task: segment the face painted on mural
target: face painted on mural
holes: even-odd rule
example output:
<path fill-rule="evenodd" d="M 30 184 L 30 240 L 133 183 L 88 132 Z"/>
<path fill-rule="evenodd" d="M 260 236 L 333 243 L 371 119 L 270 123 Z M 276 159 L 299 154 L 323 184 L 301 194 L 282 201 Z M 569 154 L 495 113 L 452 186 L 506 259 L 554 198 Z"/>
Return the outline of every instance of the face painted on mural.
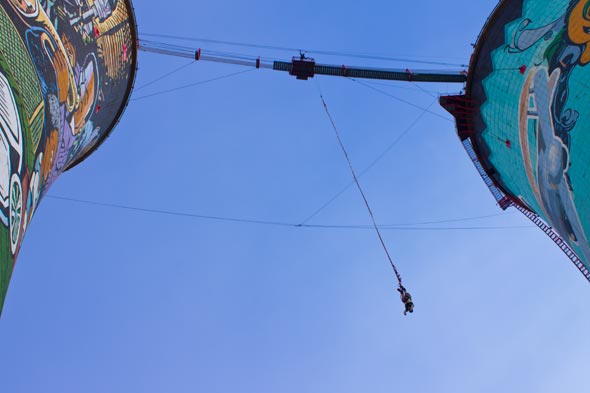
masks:
<path fill-rule="evenodd" d="M 26 228 L 40 200 L 50 186 L 64 170 L 85 157 L 112 129 L 127 99 L 135 69 L 134 28 L 130 19 L 130 8 L 128 0 L 7 0 L 0 3 L 0 256 L 7 248 L 10 258 L 0 258 L 1 267 L 12 266 Z M 0 310 L 6 290 L 7 280 L 1 273 L 12 269 L 0 269 Z"/>

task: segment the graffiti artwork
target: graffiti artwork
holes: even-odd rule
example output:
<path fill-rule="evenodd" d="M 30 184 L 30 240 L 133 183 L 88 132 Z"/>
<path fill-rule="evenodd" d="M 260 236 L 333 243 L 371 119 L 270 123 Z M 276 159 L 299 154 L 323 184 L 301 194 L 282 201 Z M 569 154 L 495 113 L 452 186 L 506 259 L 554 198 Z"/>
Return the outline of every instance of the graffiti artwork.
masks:
<path fill-rule="evenodd" d="M 466 93 L 476 108 L 473 139 L 480 156 L 491 174 L 504 191 L 538 214 L 554 228 L 589 267 L 590 260 L 590 204 L 586 197 L 590 192 L 587 170 L 590 166 L 590 93 L 588 86 L 590 70 L 590 0 L 518 0 L 501 2 L 482 33 L 471 68 L 471 74 Z"/>
<path fill-rule="evenodd" d="M 27 227 L 41 199 L 60 174 L 85 159 L 108 135 L 122 114 L 127 102 L 135 75 L 136 57 L 136 34 L 131 5 L 128 0 L 5 0 L 0 5 L 0 313 L 2 308 L 11 274 Z"/>

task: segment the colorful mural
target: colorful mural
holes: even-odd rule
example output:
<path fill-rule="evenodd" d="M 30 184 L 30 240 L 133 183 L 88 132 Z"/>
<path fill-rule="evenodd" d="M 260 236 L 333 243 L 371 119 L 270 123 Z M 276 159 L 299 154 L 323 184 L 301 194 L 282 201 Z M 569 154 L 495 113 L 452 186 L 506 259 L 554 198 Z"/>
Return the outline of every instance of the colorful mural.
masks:
<path fill-rule="evenodd" d="M 25 231 L 42 197 L 61 174 L 86 158 L 109 134 L 120 117 L 127 103 L 135 75 L 136 61 L 136 33 L 131 4 L 128 0 L 5 0 L 0 3 L 0 314 L 3 306 L 8 285 Z"/>
<path fill-rule="evenodd" d="M 590 164 L 590 72 L 590 0 L 504 0 L 500 2 L 481 35 L 472 61 L 466 95 L 474 109 L 472 137 L 479 156 L 490 174 L 504 191 L 541 216 L 576 252 L 590 268 L 590 204 L 587 197 L 590 193 L 589 170 Z"/>

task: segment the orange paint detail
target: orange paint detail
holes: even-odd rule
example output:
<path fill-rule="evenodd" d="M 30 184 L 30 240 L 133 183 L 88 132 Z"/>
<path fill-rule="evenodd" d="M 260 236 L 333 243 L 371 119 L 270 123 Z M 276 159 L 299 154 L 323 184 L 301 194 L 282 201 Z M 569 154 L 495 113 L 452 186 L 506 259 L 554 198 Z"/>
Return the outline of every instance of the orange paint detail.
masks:
<path fill-rule="evenodd" d="M 53 130 L 50 134 L 46 142 L 46 148 L 45 153 L 43 156 L 41 167 L 41 178 L 44 183 L 47 180 L 50 174 L 54 164 L 57 153 L 58 143 L 58 134 L 57 130 Z"/>
<path fill-rule="evenodd" d="M 580 0 L 574 7 L 569 17 L 567 30 L 569 39 L 575 44 L 584 45 L 583 53 L 579 62 L 583 65 L 590 63 L 590 0 Z"/>

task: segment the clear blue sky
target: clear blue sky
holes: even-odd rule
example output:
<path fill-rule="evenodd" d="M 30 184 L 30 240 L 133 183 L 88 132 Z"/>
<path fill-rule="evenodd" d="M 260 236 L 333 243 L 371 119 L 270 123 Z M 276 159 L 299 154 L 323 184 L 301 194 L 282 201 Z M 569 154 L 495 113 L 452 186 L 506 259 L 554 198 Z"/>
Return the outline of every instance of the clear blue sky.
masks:
<path fill-rule="evenodd" d="M 386 231 L 385 239 L 416 302 L 416 313 L 404 318 L 393 275 L 373 231 L 279 228 L 156 215 L 78 204 L 45 198 L 29 228 L 8 293 L 0 326 L 0 392 L 88 393 L 121 392 L 383 393 L 388 392 L 529 392 L 582 391 L 587 384 L 586 357 L 590 345 L 587 283 L 546 236 L 536 229 Z M 49 195 L 189 213 L 299 223 L 350 181 L 350 175 L 319 100 L 317 83 L 297 81 L 286 74 L 260 70 L 178 92 L 132 102 L 118 128 L 98 152 L 59 180 Z M 461 63 L 468 62 L 472 44 L 497 1 L 331 1 L 182 2 L 182 7 L 146 0 L 135 2 L 140 32 L 170 34 L 272 45 L 393 55 Z M 431 109 L 448 120 L 427 113 L 401 142 L 361 179 L 380 224 L 444 220 L 501 213 L 462 149 L 449 116 L 435 103 Z M 358 171 L 367 166 L 419 116 L 422 111 L 344 79 L 317 78 Z M 331 225 L 370 224 L 358 192 L 352 187 L 310 223 Z M 239 71 L 239 67 L 197 63 L 161 83 L 134 93 L 134 97 Z M 141 54 L 138 87 L 184 64 L 186 60 Z M 378 88 L 425 108 L 436 99 L 413 85 L 391 83 Z M 457 227 L 528 226 L 526 219 L 511 211 L 498 217 L 448 224 Z M 400 67 L 408 65 L 315 56 L 318 61 Z M 243 53 L 287 59 L 293 54 L 239 49 Z M 459 91 L 461 86 L 421 86 L 442 93 Z M 204 49 L 237 49 L 203 44 Z"/>

